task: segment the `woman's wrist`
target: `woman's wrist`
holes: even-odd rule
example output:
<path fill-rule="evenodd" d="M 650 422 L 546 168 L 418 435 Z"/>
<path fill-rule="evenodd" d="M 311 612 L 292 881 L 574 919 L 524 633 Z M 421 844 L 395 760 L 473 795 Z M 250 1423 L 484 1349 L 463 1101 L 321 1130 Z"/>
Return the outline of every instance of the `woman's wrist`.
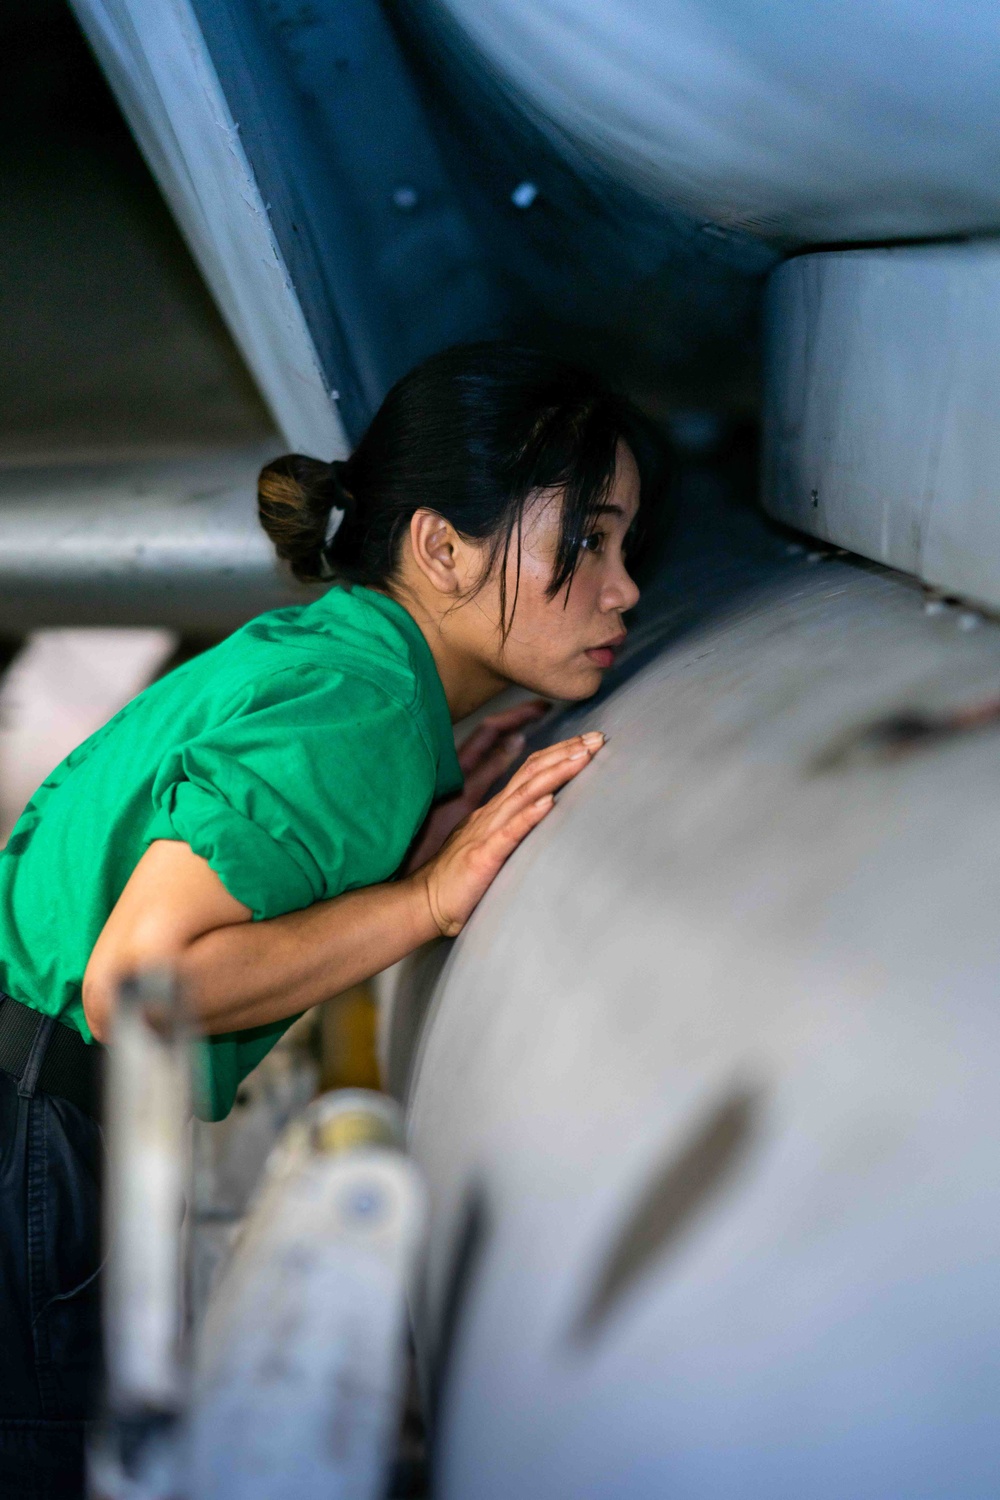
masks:
<path fill-rule="evenodd" d="M 407 897 L 410 904 L 410 918 L 414 932 L 420 934 L 414 944 L 415 948 L 440 937 L 449 935 L 436 910 L 433 897 L 430 864 L 426 864 L 399 882 L 399 886 L 407 889 Z"/>

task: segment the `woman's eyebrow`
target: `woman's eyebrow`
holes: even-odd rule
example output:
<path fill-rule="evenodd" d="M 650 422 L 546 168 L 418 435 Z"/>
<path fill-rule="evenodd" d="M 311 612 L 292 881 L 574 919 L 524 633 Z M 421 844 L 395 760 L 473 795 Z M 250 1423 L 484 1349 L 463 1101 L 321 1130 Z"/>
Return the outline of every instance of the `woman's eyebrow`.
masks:
<path fill-rule="evenodd" d="M 635 513 L 630 516 L 623 506 L 613 503 L 607 503 L 597 507 L 592 514 L 595 519 L 600 515 L 610 515 L 620 518 L 627 523 L 629 529 L 637 522 L 639 512 L 637 507 Z"/>

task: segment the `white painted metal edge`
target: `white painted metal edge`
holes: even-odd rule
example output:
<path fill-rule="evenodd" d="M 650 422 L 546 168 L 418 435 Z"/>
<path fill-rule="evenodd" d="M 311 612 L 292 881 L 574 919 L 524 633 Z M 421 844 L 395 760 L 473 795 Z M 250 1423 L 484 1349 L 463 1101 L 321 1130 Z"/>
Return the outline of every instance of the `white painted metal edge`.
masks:
<path fill-rule="evenodd" d="M 182 1313 L 182 1224 L 189 1191 L 190 1157 L 188 1130 L 191 1090 L 191 1045 L 177 984 L 167 970 L 149 972 L 122 985 L 116 1003 L 111 1043 L 108 1051 L 105 1111 L 108 1146 L 108 1189 L 105 1213 L 106 1272 L 103 1291 L 106 1334 L 108 1400 L 112 1411 L 122 1416 L 146 1409 L 177 1410 L 182 1402 L 185 1383 Z"/>
<path fill-rule="evenodd" d="M 771 515 L 802 530 L 909 573 L 945 591 L 1000 608 L 1000 242 L 980 242 L 823 252 L 789 260 L 773 274 L 768 294 L 763 503 Z"/>
<path fill-rule="evenodd" d="M 194 12 L 186 0 L 70 0 L 74 10 L 215 299 L 286 441 L 294 448 L 326 458 L 345 455 L 349 447 L 307 325 L 271 227 L 268 214 Z"/>

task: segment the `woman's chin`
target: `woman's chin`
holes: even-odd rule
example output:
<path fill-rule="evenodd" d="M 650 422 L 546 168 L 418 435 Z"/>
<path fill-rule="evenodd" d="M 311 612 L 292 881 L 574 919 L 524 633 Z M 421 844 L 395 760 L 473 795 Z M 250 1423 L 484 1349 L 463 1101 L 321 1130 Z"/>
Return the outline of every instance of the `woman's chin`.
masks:
<path fill-rule="evenodd" d="M 604 671 L 588 664 L 586 668 L 566 674 L 565 678 L 548 689 L 548 695 L 566 702 L 584 701 L 595 695 L 603 683 Z"/>

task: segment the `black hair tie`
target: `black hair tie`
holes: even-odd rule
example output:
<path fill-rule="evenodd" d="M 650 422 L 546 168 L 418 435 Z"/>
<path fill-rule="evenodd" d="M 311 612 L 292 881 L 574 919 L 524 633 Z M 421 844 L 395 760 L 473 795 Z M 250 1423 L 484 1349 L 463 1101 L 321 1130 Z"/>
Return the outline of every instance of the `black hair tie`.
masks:
<path fill-rule="evenodd" d="M 332 496 L 321 553 L 321 577 L 328 578 L 335 576 L 336 570 L 334 563 L 339 541 L 343 541 L 344 530 L 352 527 L 356 509 L 356 502 L 341 480 L 339 470 L 341 466 L 338 460 L 329 465 L 329 485 Z"/>

